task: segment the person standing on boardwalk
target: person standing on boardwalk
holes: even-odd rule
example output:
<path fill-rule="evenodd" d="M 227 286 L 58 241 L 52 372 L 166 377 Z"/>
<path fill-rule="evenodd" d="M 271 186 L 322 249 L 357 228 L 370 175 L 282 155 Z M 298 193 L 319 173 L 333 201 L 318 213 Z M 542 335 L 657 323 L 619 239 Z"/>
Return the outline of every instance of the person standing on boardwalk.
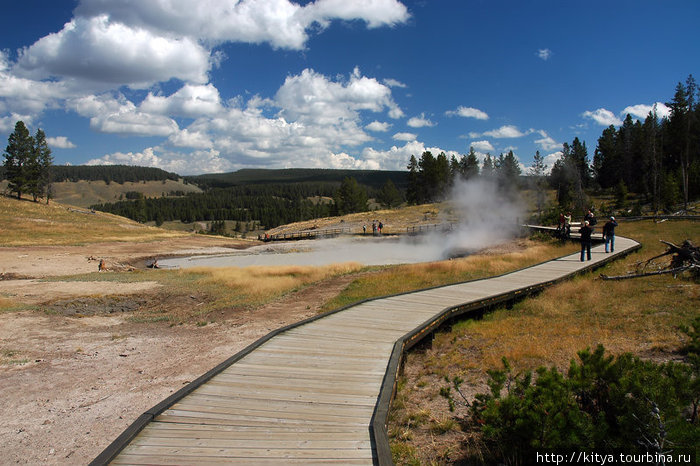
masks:
<path fill-rule="evenodd" d="M 611 216 L 609 220 L 605 224 L 602 231 L 603 237 L 605 244 L 605 253 L 614 252 L 615 228 L 619 225 L 615 220 L 614 216 Z"/>
<path fill-rule="evenodd" d="M 593 212 L 592 209 L 589 209 L 584 217 L 584 221 L 588 222 L 591 227 L 595 226 L 597 222 L 597 221 Z"/>
<path fill-rule="evenodd" d="M 580 259 L 582 263 L 584 260 L 584 253 L 586 253 L 587 260 L 590 261 L 591 259 L 591 237 L 593 230 L 589 225 L 589 221 L 585 221 L 583 227 L 579 230 L 581 242 L 581 254 Z"/>
<path fill-rule="evenodd" d="M 564 224 L 565 234 L 568 239 L 570 236 L 571 230 L 572 216 L 570 212 L 567 212 L 567 213 L 564 217 L 565 226 Z"/>

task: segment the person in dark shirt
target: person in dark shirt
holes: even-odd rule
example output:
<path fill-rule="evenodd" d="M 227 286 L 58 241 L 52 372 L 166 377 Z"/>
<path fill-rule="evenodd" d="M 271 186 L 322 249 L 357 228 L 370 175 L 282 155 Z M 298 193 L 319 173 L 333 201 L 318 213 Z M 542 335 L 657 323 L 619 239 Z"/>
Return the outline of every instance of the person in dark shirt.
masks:
<path fill-rule="evenodd" d="M 612 215 L 609 220 L 604 224 L 602 233 L 605 243 L 605 253 L 614 252 L 615 228 L 618 224 Z"/>
<path fill-rule="evenodd" d="M 580 259 L 583 263 L 584 259 L 584 252 L 589 262 L 591 259 L 591 237 L 593 230 L 589 225 L 589 221 L 585 221 L 584 226 L 580 228 L 579 232 L 581 241 L 581 255 Z"/>

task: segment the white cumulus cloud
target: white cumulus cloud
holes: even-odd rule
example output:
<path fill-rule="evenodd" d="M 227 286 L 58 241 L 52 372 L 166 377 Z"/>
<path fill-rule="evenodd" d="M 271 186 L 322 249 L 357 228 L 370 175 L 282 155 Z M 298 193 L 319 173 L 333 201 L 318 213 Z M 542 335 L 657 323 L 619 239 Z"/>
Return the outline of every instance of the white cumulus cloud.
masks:
<path fill-rule="evenodd" d="M 413 128 L 430 127 L 435 126 L 435 123 L 430 120 L 431 119 L 426 118 L 424 112 L 419 116 L 410 118 L 407 123 L 408 126 Z"/>
<path fill-rule="evenodd" d="M 372 122 L 365 126 L 365 129 L 376 132 L 387 132 L 390 128 L 392 125 L 386 122 L 380 122 L 376 120 Z"/>
<path fill-rule="evenodd" d="M 598 124 L 604 126 L 608 126 L 613 125 L 618 126 L 622 124 L 622 120 L 621 120 L 612 112 L 604 108 L 600 108 L 594 111 L 586 111 L 581 115 L 585 118 L 591 119 Z"/>
<path fill-rule="evenodd" d="M 308 39 L 308 31 L 315 24 L 325 27 L 333 20 L 355 20 L 364 21 L 368 27 L 392 26 L 406 21 L 409 17 L 408 9 L 397 0 L 357 0 L 350 2 L 343 0 L 318 0 L 302 6 L 288 0 L 235 0 L 231 1 L 211 0 L 121 0 L 117 2 L 110 0 L 83 0 L 76 10 L 76 14 L 86 16 L 108 15 L 116 21 L 149 29 L 165 34 L 176 34 L 214 43 L 232 42 L 269 43 L 274 47 L 301 50 Z"/>
<path fill-rule="evenodd" d="M 447 111 L 446 114 L 448 116 L 458 116 L 468 118 L 474 118 L 480 120 L 487 120 L 489 117 L 487 113 L 472 107 L 468 107 L 460 106 L 455 110 Z"/>
<path fill-rule="evenodd" d="M 126 85 L 137 88 L 142 88 L 174 78 L 189 82 L 204 83 L 208 80 L 207 74 L 212 64 L 211 53 L 194 39 L 186 37 L 159 36 L 148 30 L 112 21 L 106 14 L 90 18 L 76 18 L 67 23 L 61 31 L 45 36 L 32 45 L 21 50 L 19 58 L 14 69 L 18 75 L 35 79 L 45 79 L 53 77 L 75 79 L 95 85 L 119 86 Z"/>
<path fill-rule="evenodd" d="M 404 132 L 400 132 L 393 135 L 393 139 L 403 141 L 412 141 L 416 140 L 417 136 L 417 135 L 413 133 Z"/>
<path fill-rule="evenodd" d="M 495 150 L 495 149 L 491 143 L 487 140 L 481 140 L 479 141 L 474 141 L 470 143 L 470 147 L 473 147 L 476 152 L 491 152 Z"/>
<path fill-rule="evenodd" d="M 47 137 L 46 140 L 50 147 L 62 149 L 69 149 L 77 147 L 75 144 L 70 141 L 67 137 L 63 136 L 58 136 L 56 137 Z"/>
<path fill-rule="evenodd" d="M 489 131 L 483 133 L 481 135 L 496 138 L 517 138 L 525 136 L 528 133 L 523 133 L 516 127 L 512 125 L 504 125 L 499 128 Z"/>
<path fill-rule="evenodd" d="M 552 52 L 550 49 L 546 48 L 544 49 L 539 49 L 537 53 L 537 56 L 544 61 L 546 61 L 552 56 Z"/>
<path fill-rule="evenodd" d="M 198 85 L 186 84 L 173 94 L 167 97 L 159 96 L 149 93 L 140 105 L 140 109 L 145 112 L 158 114 L 183 116 L 188 117 L 197 117 L 205 115 L 214 115 L 222 110 L 219 93 L 217 89 L 211 84 L 203 85 Z"/>
<path fill-rule="evenodd" d="M 628 114 L 638 119 L 643 120 L 647 117 L 654 107 L 653 105 L 637 104 L 638 105 L 629 106 L 624 109 L 620 114 L 623 118 Z M 670 108 L 663 103 L 657 101 L 656 106 L 656 111 L 658 118 L 669 118 L 671 113 Z"/>

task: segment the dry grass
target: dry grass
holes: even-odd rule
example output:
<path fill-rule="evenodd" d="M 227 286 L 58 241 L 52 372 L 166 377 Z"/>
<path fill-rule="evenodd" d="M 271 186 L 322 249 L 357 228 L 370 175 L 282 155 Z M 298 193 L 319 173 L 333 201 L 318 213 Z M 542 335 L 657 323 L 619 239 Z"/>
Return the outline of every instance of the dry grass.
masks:
<path fill-rule="evenodd" d="M 389 209 L 350 214 L 338 217 L 322 218 L 283 225 L 268 231 L 272 234 L 287 233 L 312 229 L 324 229 L 349 228 L 352 233 L 358 234 L 362 233 L 362 226 L 366 225 L 370 233 L 373 220 L 381 221 L 384 225 L 384 234 L 405 233 L 407 227 L 430 224 L 436 224 L 445 222 L 456 221 L 455 217 L 447 212 L 448 208 L 446 203 L 413 206 L 407 206 L 396 209 Z"/>
<path fill-rule="evenodd" d="M 223 286 L 226 290 L 225 294 L 230 305 L 249 307 L 257 306 L 273 300 L 288 292 L 298 289 L 309 284 L 336 276 L 357 272 L 362 268 L 361 264 L 355 263 L 343 263 L 319 267 L 309 266 L 257 266 L 241 268 L 230 267 L 224 268 L 195 268 L 179 271 L 181 275 L 195 275 L 200 277 L 197 281 L 198 285 L 207 287 L 212 286 Z"/>
<path fill-rule="evenodd" d="M 620 224 L 619 235 L 632 237 L 643 245 L 642 251 L 608 265 L 603 269 L 548 288 L 536 297 L 527 299 L 510 309 L 497 310 L 479 321 L 464 320 L 435 335 L 429 348 L 408 354 L 405 372 L 410 375 L 399 386 L 403 388 L 397 395 L 401 400 L 390 427 L 394 433 L 407 430 L 402 410 L 413 411 L 429 405 L 434 417 L 449 413 L 446 400 L 434 401 L 441 386 L 447 386 L 444 377 L 458 375 L 466 381 L 462 390 L 471 395 L 485 391 L 486 370 L 502 368 L 501 359 L 505 355 L 516 372 L 532 369 L 541 365 L 554 366 L 564 371 L 579 350 L 601 344 L 612 353 L 632 352 L 643 357 L 661 361 L 680 357 L 677 352 L 685 337 L 679 330 L 679 325 L 688 323 L 699 314 L 700 286 L 697 282 L 665 276 L 623 281 L 603 281 L 598 274 L 619 275 L 635 269 L 636 263 L 665 251 L 666 247 L 658 240 L 663 239 L 678 244 L 688 238 L 700 240 L 700 223 L 675 221 L 656 223 L 647 221 Z M 418 452 L 419 462 L 427 463 L 437 456 L 435 433 L 423 428 L 404 433 L 410 440 L 396 437 L 396 444 L 406 444 L 410 451 Z M 467 439 L 453 432 L 449 433 L 454 440 L 453 451 L 470 450 L 478 455 L 478 439 Z"/>
<path fill-rule="evenodd" d="M 61 245 L 73 245 L 97 242 L 134 241 L 143 242 L 182 236 L 184 234 L 145 226 L 125 218 L 99 212 L 94 213 L 53 202 L 49 205 L 0 196 L 0 246 Z"/>
<path fill-rule="evenodd" d="M 335 299 L 326 304 L 324 311 L 340 307 L 369 298 L 406 292 L 419 289 L 455 283 L 498 275 L 570 253 L 576 250 L 576 245 L 554 242 L 543 243 L 524 239 L 486 252 L 458 259 L 436 262 L 404 265 L 380 269 L 375 273 L 364 275 L 355 280 L 348 288 Z"/>

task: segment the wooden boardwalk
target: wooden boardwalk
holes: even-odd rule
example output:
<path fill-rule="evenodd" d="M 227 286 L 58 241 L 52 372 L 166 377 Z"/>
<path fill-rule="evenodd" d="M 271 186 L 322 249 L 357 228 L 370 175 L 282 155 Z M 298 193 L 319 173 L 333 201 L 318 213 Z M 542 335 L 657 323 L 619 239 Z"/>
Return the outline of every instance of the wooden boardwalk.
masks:
<path fill-rule="evenodd" d="M 274 332 L 203 376 L 144 414 L 95 460 L 93 464 L 212 464 L 228 463 L 258 465 L 271 464 L 391 464 L 386 435 L 386 416 L 402 354 L 411 341 L 417 341 L 447 318 L 492 304 L 507 301 L 606 262 L 639 247 L 636 242 L 617 236 L 615 254 L 605 254 L 602 245 L 593 247 L 593 261 L 581 262 L 577 253 L 501 276 L 368 301 Z"/>

